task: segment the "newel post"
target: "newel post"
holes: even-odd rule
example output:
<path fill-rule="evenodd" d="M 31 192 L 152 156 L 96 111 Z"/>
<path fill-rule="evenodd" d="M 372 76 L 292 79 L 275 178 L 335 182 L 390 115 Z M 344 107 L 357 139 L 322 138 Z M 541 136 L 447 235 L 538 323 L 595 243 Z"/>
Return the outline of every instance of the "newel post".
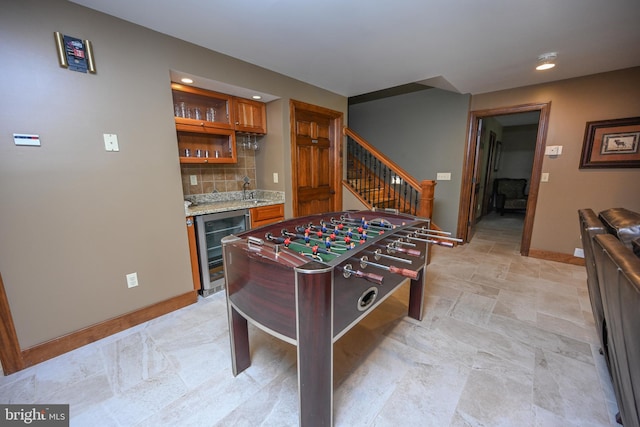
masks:
<path fill-rule="evenodd" d="M 432 218 L 433 210 L 435 187 L 437 183 L 435 180 L 423 180 L 420 182 L 421 192 L 421 200 L 419 209 L 418 216 L 431 219 Z"/>

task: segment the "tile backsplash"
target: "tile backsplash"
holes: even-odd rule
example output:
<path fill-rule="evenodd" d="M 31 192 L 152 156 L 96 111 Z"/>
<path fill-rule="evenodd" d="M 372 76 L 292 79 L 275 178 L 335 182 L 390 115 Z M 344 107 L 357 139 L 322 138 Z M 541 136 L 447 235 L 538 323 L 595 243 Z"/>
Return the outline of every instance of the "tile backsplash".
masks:
<path fill-rule="evenodd" d="M 243 180 L 246 175 L 250 180 L 250 189 L 257 189 L 255 159 L 255 151 L 250 149 L 244 149 L 240 143 L 237 147 L 237 156 L 238 162 L 235 164 L 181 164 L 181 172 L 183 192 L 185 196 L 196 194 L 211 193 L 215 191 L 220 192 L 237 191 L 242 190 Z M 190 180 L 191 175 L 195 175 L 197 179 L 197 185 L 191 185 Z"/>

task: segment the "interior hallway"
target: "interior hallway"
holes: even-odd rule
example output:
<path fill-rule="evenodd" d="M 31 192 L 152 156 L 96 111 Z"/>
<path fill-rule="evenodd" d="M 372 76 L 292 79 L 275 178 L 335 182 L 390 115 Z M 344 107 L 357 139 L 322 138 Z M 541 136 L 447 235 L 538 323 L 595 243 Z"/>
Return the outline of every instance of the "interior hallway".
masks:
<path fill-rule="evenodd" d="M 481 220 L 471 243 L 452 249 L 435 247 L 428 271 L 427 297 L 422 322 L 406 317 L 407 285 L 335 344 L 334 421 L 335 426 L 445 426 L 616 426 L 614 415 L 617 410 L 611 385 L 597 342 L 586 285 L 585 267 L 521 257 L 518 252 L 523 216 L 488 216 Z M 12 375 L 0 378 L 0 403 L 71 403 L 71 426 L 297 426 L 297 385 L 295 349 L 255 328 L 250 329 L 252 366 L 236 378 L 232 377 L 224 293 L 218 293 L 200 302 Z"/>

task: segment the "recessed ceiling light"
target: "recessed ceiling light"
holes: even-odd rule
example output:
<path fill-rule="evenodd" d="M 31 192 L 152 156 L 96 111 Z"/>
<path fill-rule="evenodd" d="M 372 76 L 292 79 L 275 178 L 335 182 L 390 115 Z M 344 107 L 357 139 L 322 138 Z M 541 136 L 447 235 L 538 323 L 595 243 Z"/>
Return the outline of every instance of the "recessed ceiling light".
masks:
<path fill-rule="evenodd" d="M 557 57 L 557 53 L 553 52 L 549 53 L 547 53 L 539 56 L 538 59 L 538 65 L 536 66 L 536 70 L 542 71 L 543 70 L 547 70 L 552 68 L 556 66 L 555 61 Z"/>
<path fill-rule="evenodd" d="M 253 95 L 252 98 L 256 100 L 258 100 L 262 99 L 262 96 L 258 95 Z"/>
<path fill-rule="evenodd" d="M 189 78 L 182 78 L 181 81 L 186 84 L 192 84 L 193 82 L 193 80 Z"/>

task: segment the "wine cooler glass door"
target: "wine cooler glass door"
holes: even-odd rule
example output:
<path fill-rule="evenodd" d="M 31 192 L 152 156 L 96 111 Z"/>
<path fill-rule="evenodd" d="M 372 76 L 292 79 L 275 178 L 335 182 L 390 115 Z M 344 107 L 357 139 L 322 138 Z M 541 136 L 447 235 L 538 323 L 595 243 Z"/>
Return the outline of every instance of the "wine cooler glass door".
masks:
<path fill-rule="evenodd" d="M 224 278 L 221 239 L 232 234 L 239 234 L 247 229 L 247 220 L 248 216 L 245 210 L 214 214 L 204 215 L 196 217 L 196 221 L 198 237 L 198 247 L 201 279 L 203 288 L 202 295 L 207 296 L 220 290 L 224 289 Z"/>

